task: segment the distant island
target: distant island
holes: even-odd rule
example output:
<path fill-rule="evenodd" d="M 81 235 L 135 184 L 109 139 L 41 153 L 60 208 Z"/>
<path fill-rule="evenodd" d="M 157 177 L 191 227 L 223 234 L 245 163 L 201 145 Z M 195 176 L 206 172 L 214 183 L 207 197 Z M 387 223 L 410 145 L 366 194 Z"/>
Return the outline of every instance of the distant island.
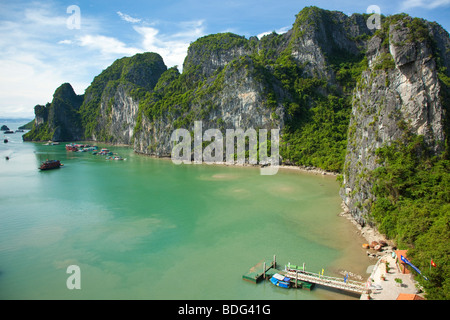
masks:
<path fill-rule="evenodd" d="M 28 118 L 0 118 L 0 123 L 22 123 L 26 122 L 26 124 L 19 127 L 18 129 L 25 130 L 30 130 L 32 129 L 35 122 L 35 121 L 33 118 L 32 120 Z M 1 130 L 9 130 L 8 126 L 6 125 L 2 125 Z M 8 129 L 3 129 L 6 128 Z"/>

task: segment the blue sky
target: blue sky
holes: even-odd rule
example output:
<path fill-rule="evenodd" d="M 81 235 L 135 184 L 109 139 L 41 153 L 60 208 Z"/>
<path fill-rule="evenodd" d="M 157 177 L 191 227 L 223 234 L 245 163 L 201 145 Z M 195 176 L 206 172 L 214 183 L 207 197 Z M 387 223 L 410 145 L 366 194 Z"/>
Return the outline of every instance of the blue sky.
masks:
<path fill-rule="evenodd" d="M 388 15 L 403 12 L 441 24 L 446 30 L 450 30 L 450 0 L 406 0 L 394 1 L 380 0 L 360 1 L 246 0 L 239 1 L 159 0 L 118 1 L 114 0 L 88 1 L 62 1 L 52 0 L 43 2 L 18 0 L 12 1 L 0 0 L 0 117 L 34 117 L 34 105 L 50 102 L 55 89 L 64 82 L 71 83 L 77 94 L 82 94 L 94 77 L 118 58 L 148 51 L 160 53 L 168 67 L 177 65 L 181 68 L 189 44 L 204 35 L 222 32 L 231 32 L 248 37 L 274 31 L 281 33 L 286 31 L 292 26 L 296 14 L 306 6 L 314 5 L 325 9 L 341 11 L 347 14 L 365 13 L 370 5 L 377 5 L 383 14 Z M 75 11 L 67 9 L 74 5 L 80 9 L 79 17 Z"/>

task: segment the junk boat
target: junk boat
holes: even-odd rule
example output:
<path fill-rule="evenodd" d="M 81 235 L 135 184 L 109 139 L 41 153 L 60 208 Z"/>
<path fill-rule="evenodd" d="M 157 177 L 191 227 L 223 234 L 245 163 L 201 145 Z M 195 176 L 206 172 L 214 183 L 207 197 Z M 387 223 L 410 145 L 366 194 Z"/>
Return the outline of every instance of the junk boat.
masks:
<path fill-rule="evenodd" d="M 66 144 L 66 150 L 76 152 L 85 148 L 90 148 L 91 146 L 87 144 L 79 144 L 69 143 L 71 144 Z M 87 149 L 86 151 L 88 151 Z"/>
<path fill-rule="evenodd" d="M 60 168 L 62 165 L 59 160 L 46 160 L 46 161 L 42 163 L 39 169 L 42 170 L 48 170 L 53 169 Z"/>
<path fill-rule="evenodd" d="M 66 144 L 65 148 L 66 148 L 67 151 L 71 151 L 75 152 L 79 150 L 78 149 L 74 144 Z"/>

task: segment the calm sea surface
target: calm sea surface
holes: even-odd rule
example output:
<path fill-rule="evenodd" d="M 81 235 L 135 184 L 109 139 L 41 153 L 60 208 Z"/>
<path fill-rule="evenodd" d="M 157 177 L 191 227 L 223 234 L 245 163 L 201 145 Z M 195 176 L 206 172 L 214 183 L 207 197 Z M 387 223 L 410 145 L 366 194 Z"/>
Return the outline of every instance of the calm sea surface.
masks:
<path fill-rule="evenodd" d="M 366 269 L 371 263 L 361 248 L 362 241 L 349 221 L 339 216 L 341 200 L 338 195 L 338 185 L 334 177 L 302 173 L 294 170 L 280 170 L 276 176 L 260 176 L 258 168 L 199 165 L 175 165 L 169 160 L 157 159 L 135 154 L 131 148 L 109 146 L 99 143 L 99 148 L 106 147 L 124 157 L 126 161 L 107 161 L 105 157 L 84 153 L 66 152 L 64 143 L 58 146 L 22 142 L 22 133 L 3 135 L 0 148 L 0 299 L 259 299 L 263 300 L 292 299 L 356 299 L 350 296 L 319 287 L 312 291 L 278 288 L 267 282 L 253 284 L 242 280 L 242 275 L 261 260 L 275 257 L 280 265 L 290 262 L 299 265 L 306 264 L 306 269 L 312 272 L 324 271 L 325 275 L 341 276 L 340 271 L 347 270 L 367 278 Z M 70 275 L 66 272 L 69 265 L 79 265 L 81 272 L 81 290 L 69 290 L 65 283 Z M 39 172 L 38 167 L 45 159 L 59 159 L 64 165 L 61 169 Z M 5 123 L 12 131 L 24 123 L 11 123 Z M 9 139 L 9 143 L 3 143 L 4 135 Z"/>

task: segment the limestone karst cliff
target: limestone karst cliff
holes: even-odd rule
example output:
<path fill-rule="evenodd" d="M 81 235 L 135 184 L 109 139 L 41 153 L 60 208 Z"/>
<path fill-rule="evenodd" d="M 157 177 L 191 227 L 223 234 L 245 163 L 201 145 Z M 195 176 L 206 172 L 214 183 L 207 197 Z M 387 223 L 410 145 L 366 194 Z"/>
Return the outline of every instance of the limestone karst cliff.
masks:
<path fill-rule="evenodd" d="M 35 124 L 31 131 L 24 135 L 24 141 L 32 140 L 45 141 L 45 140 L 62 141 L 77 140 L 82 138 L 83 134 L 80 119 L 79 109 L 83 101 L 83 96 L 77 95 L 70 84 L 66 83 L 60 86 L 54 93 L 52 102 L 44 106 L 40 105 L 35 105 Z"/>
<path fill-rule="evenodd" d="M 376 152 L 378 148 L 393 141 L 401 140 L 405 133 L 421 135 L 432 152 L 437 155 L 445 152 L 448 126 L 448 112 L 444 96 L 449 88 L 440 80 L 439 73 L 445 78 L 449 61 L 450 43 L 448 33 L 435 24 L 405 16 L 396 16 L 388 19 L 381 30 L 368 41 L 366 54 L 369 66 L 362 74 L 353 94 L 353 105 L 350 123 L 346 159 L 344 170 L 344 183 L 340 193 L 353 216 L 362 224 L 372 221 L 368 216 L 371 203 L 375 200 L 372 195 L 372 185 L 369 180 L 371 171 L 378 167 Z"/>

